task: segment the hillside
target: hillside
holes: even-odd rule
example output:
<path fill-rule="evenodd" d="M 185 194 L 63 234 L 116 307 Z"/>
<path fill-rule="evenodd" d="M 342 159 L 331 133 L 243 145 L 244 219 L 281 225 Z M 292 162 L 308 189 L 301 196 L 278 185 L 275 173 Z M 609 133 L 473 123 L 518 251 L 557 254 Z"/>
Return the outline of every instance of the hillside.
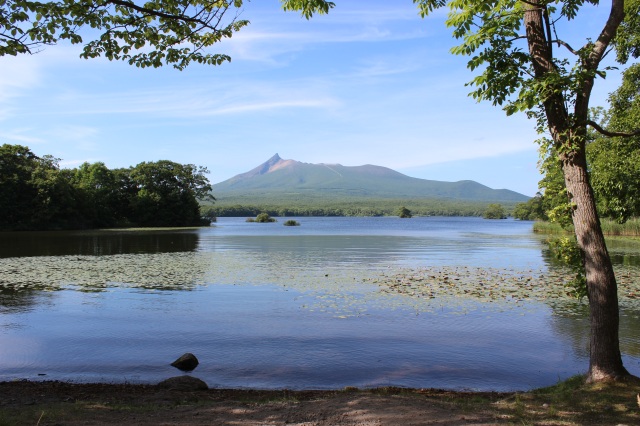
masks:
<path fill-rule="evenodd" d="M 277 153 L 264 163 L 245 173 L 240 174 L 220 183 L 213 185 L 213 194 L 221 204 L 259 204 L 279 202 L 294 202 L 298 203 L 302 200 L 309 202 L 345 200 L 357 201 L 393 199 L 394 200 L 432 200 L 483 203 L 495 202 L 509 204 L 526 201 L 529 197 L 507 189 L 493 189 L 473 181 L 466 180 L 455 182 L 447 182 L 414 178 L 385 167 L 372 165 L 354 166 L 345 166 L 338 164 L 312 164 L 291 160 L 282 160 Z"/>

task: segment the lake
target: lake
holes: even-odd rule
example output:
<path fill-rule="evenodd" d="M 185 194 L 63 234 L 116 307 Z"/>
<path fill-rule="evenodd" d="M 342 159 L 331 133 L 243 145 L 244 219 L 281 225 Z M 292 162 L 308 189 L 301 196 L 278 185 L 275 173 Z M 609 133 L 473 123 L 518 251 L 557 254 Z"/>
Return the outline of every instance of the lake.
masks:
<path fill-rule="evenodd" d="M 201 364 L 190 374 L 204 380 L 211 388 L 318 389 L 389 386 L 483 390 L 523 390 L 549 385 L 588 369 L 588 323 L 586 306 L 566 296 L 562 283 L 567 273 L 550 258 L 542 238 L 532 232 L 532 222 L 470 218 L 302 218 L 298 227 L 285 227 L 281 223 L 246 223 L 244 218 L 220 218 L 210 228 L 175 230 L 0 233 L 0 381 L 17 379 L 153 383 L 182 373 L 168 364 L 187 351 L 196 354 Z M 633 295 L 639 286 L 640 250 L 633 241 L 609 244 L 620 283 L 621 303 L 621 343 L 625 365 L 633 374 L 640 374 L 640 312 Z"/>

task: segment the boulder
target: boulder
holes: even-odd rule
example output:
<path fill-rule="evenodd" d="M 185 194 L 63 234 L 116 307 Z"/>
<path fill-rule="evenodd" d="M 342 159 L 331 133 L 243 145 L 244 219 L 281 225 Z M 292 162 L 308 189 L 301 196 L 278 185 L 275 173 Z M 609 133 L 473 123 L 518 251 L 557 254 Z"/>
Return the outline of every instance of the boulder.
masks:
<path fill-rule="evenodd" d="M 198 359 L 191 353 L 186 353 L 170 364 L 173 366 L 183 371 L 191 371 L 195 369 L 199 363 Z"/>
<path fill-rule="evenodd" d="M 164 380 L 157 384 L 158 387 L 171 390 L 189 391 L 206 390 L 208 389 L 208 385 L 203 381 L 195 377 L 184 375 L 186 376 L 180 376 L 174 377 Z"/>

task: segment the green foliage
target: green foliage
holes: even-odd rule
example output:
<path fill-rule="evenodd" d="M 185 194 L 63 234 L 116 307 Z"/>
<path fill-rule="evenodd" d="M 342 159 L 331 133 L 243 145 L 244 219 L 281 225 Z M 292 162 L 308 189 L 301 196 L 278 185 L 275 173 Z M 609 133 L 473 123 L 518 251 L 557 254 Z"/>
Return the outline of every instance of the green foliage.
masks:
<path fill-rule="evenodd" d="M 404 206 L 403 206 L 398 209 L 397 214 L 400 218 L 411 218 L 412 216 L 412 215 L 411 211 Z"/>
<path fill-rule="evenodd" d="M 206 169 L 189 164 L 184 165 L 167 161 L 140 164 L 133 168 L 109 170 L 103 163 L 85 163 L 76 169 L 59 169 L 58 160 L 48 156 L 38 157 L 26 147 L 6 144 L 0 147 L 0 201 L 6 212 L 0 219 L 0 229 L 18 230 L 95 228 L 133 225 L 140 226 L 189 226 L 205 224 L 200 215 L 199 199 L 213 200 L 210 194 L 211 186 L 205 176 Z"/>
<path fill-rule="evenodd" d="M 609 220 L 606 219 L 602 220 L 602 228 L 605 235 L 618 236 L 623 236 L 640 237 L 640 218 L 632 218 L 622 224 L 617 221 Z"/>
<path fill-rule="evenodd" d="M 50 156 L 38 157 L 25 146 L 3 144 L 0 148 L 0 203 L 3 207 L 3 213 L 0 217 L 0 229 L 13 229 L 18 230 L 40 228 L 46 226 L 54 228 L 64 227 L 74 219 L 75 202 L 71 186 L 68 179 L 59 169 L 58 160 Z"/>
<path fill-rule="evenodd" d="M 495 0 L 486 2 L 477 0 L 450 1 L 430 0 L 414 0 L 424 17 L 436 9 L 449 5 L 450 11 L 446 24 L 451 27 L 455 38 L 462 40 L 460 45 L 452 49 L 452 53 L 471 57 L 467 63 L 468 69 L 479 72 L 468 84 L 474 88 L 470 95 L 478 101 L 487 100 L 502 107 L 510 115 L 516 112 L 534 112 L 548 99 L 561 93 L 570 104 L 573 96 L 572 89 L 593 76 L 593 72 L 585 72 L 578 57 L 573 66 L 561 56 L 552 59 L 554 72 L 535 76 L 532 67 L 532 58 L 525 44 L 521 43 L 524 27 L 523 20 L 527 3 L 514 0 Z M 543 1 L 544 13 L 555 26 L 556 22 L 573 20 L 584 1 L 563 1 L 561 8 Z"/>
<path fill-rule="evenodd" d="M 632 217 L 640 216 L 640 137 L 608 137 L 596 132 L 590 132 L 586 151 L 591 184 L 597 201 L 598 212 L 601 217 L 610 218 L 622 223 Z M 640 98 L 638 90 L 640 86 L 640 64 L 634 64 L 623 73 L 622 85 L 610 95 L 610 109 L 606 111 L 601 108 L 591 110 L 591 118 L 612 131 L 623 131 L 637 127 L 640 120 Z M 569 203 L 560 161 L 554 151 L 551 141 L 543 140 L 541 151 L 544 157 L 539 166 L 545 177 L 539 183 L 540 188 L 544 190 L 543 207 L 551 219 L 566 227 L 570 226 L 572 205 Z"/>
<path fill-rule="evenodd" d="M 322 0 L 282 0 L 282 6 L 285 11 L 301 11 L 302 15 L 307 19 L 310 19 L 314 13 L 321 14 L 327 14 L 331 8 L 335 7 L 335 3 L 333 2 Z"/>
<path fill-rule="evenodd" d="M 255 216 L 262 212 L 266 212 L 273 216 L 285 217 L 318 216 L 397 216 L 397 205 L 408 201 L 401 199 L 362 198 L 341 198 L 307 197 L 294 200 L 288 197 L 279 198 L 276 194 L 271 200 L 249 199 L 245 201 L 235 198 L 231 199 L 219 198 L 214 206 L 204 205 L 202 208 L 204 213 L 219 217 L 246 217 Z M 432 199 L 412 200 L 411 211 L 413 216 L 482 216 L 488 203 Z M 515 204 L 505 204 L 506 208 L 512 209 Z"/>
<path fill-rule="evenodd" d="M 259 214 L 258 214 L 254 221 L 255 222 L 261 223 L 265 223 L 276 222 L 276 219 L 272 218 L 268 213 L 264 212 L 263 212 Z"/>
<path fill-rule="evenodd" d="M 547 242 L 551 252 L 559 262 L 572 270 L 575 274 L 575 278 L 567 283 L 566 288 L 569 294 L 579 300 L 587 296 L 586 276 L 584 270 L 584 256 L 577 243 L 575 237 L 570 237 L 566 236 L 553 239 Z"/>
<path fill-rule="evenodd" d="M 565 235 L 573 233 L 574 229 L 568 229 L 564 228 L 558 224 L 553 222 L 547 221 L 536 221 L 533 225 L 533 232 L 536 233 L 551 235 L 556 234 L 561 235 Z"/>
<path fill-rule="evenodd" d="M 558 155 L 554 148 L 553 141 L 543 137 L 539 142 L 540 144 L 540 153 L 542 158 L 539 163 L 539 167 L 544 176 L 539 183 L 539 188 L 544 191 L 542 198 L 542 208 L 547 219 L 567 229 L 572 226 L 572 205 L 569 200 L 567 193 L 561 162 L 558 158 Z"/>
<path fill-rule="evenodd" d="M 209 172 L 204 168 L 199 168 L 191 164 L 184 165 L 166 160 L 156 162 L 140 163 L 130 171 L 130 179 L 138 191 L 132 201 L 133 214 L 139 226 L 189 226 L 200 222 L 200 210 L 198 198 L 210 197 L 211 186 L 204 175 Z"/>
<path fill-rule="evenodd" d="M 518 203 L 515 207 L 513 213 L 513 217 L 520 220 L 548 220 L 544 207 L 544 198 L 542 194 L 538 193 L 537 195 L 524 203 Z"/>
<path fill-rule="evenodd" d="M 504 209 L 502 205 L 494 203 L 488 205 L 483 215 L 484 219 L 506 219 L 507 217 Z"/>
<path fill-rule="evenodd" d="M 607 236 L 640 237 L 640 218 L 633 218 L 623 223 L 619 223 L 613 220 L 604 218 L 601 222 L 601 226 L 604 234 Z M 545 222 L 540 221 L 535 223 L 533 227 L 533 232 L 544 234 L 569 234 L 573 232 L 573 228 L 564 228 L 557 224 L 558 223 Z"/>
<path fill-rule="evenodd" d="M 300 223 L 298 221 L 294 220 L 286 220 L 283 225 L 286 226 L 300 226 Z"/>
<path fill-rule="evenodd" d="M 78 209 L 81 215 L 90 227 L 107 228 L 126 222 L 126 218 L 131 217 L 129 201 L 131 197 L 135 192 L 135 188 L 129 178 L 129 173 L 124 171 L 110 170 L 101 162 L 91 164 L 86 162 L 73 171 L 71 181 L 77 192 Z"/>
<path fill-rule="evenodd" d="M 622 223 L 634 216 L 640 216 L 640 136 L 624 138 L 620 137 L 606 137 L 598 133 L 587 147 L 587 151 L 590 167 L 591 181 L 598 203 L 599 214 L 609 217 Z M 640 121 L 640 64 L 635 64 L 624 71 L 622 84 L 615 92 L 610 95 L 610 109 L 604 114 L 600 124 L 614 131 L 622 131 L 632 128 L 638 128 Z"/>
<path fill-rule="evenodd" d="M 84 44 L 82 58 L 106 57 L 110 60 L 123 60 L 138 67 L 158 67 L 168 63 L 179 69 L 183 69 L 192 62 L 213 65 L 218 65 L 231 59 L 226 55 L 203 53 L 204 49 L 232 35 L 248 24 L 246 20 L 237 19 L 243 0 L 161 0 L 142 3 L 127 0 L 75 1 L 68 0 L 39 2 L 23 0 L 0 1 L 0 56 L 37 52 L 42 46 L 55 44 L 61 40 L 69 40 L 72 44 Z M 82 37 L 92 32 L 98 35 L 87 43 Z M 89 28 L 94 31 L 82 31 Z"/>
<path fill-rule="evenodd" d="M 627 63 L 630 57 L 636 58 L 640 58 L 640 0 L 625 0 L 625 19 L 619 28 L 616 34 L 615 45 L 618 63 Z"/>

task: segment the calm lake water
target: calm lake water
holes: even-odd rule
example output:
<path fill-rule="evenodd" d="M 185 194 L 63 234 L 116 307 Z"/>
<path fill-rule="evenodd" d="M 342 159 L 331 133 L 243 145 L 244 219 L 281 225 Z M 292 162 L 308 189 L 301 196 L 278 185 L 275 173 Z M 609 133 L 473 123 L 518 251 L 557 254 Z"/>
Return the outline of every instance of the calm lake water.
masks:
<path fill-rule="evenodd" d="M 301 227 L 284 227 L 281 222 L 268 224 L 246 223 L 243 218 L 222 218 L 210 228 L 175 231 L 121 231 L 0 234 L 0 380 L 21 379 L 153 383 L 181 373 L 168 364 L 185 352 L 193 352 L 201 363 L 191 374 L 206 381 L 212 387 L 322 389 L 383 386 L 426 387 L 484 390 L 521 390 L 548 385 L 586 370 L 588 326 L 585 308 L 572 302 L 571 309 L 559 308 L 559 304 L 538 302 L 503 303 L 463 297 L 427 298 L 385 291 L 379 277 L 419 269 L 449 272 L 492 269 L 518 275 L 549 273 L 554 269 L 541 238 L 532 233 L 532 223 L 510 220 L 492 221 L 475 218 L 297 218 Z M 625 365 L 634 374 L 640 374 L 640 313 L 635 309 L 622 309 L 621 339 Z M 632 280 L 637 280 L 639 251 L 623 245 L 610 248 L 616 263 L 625 264 Z"/>

